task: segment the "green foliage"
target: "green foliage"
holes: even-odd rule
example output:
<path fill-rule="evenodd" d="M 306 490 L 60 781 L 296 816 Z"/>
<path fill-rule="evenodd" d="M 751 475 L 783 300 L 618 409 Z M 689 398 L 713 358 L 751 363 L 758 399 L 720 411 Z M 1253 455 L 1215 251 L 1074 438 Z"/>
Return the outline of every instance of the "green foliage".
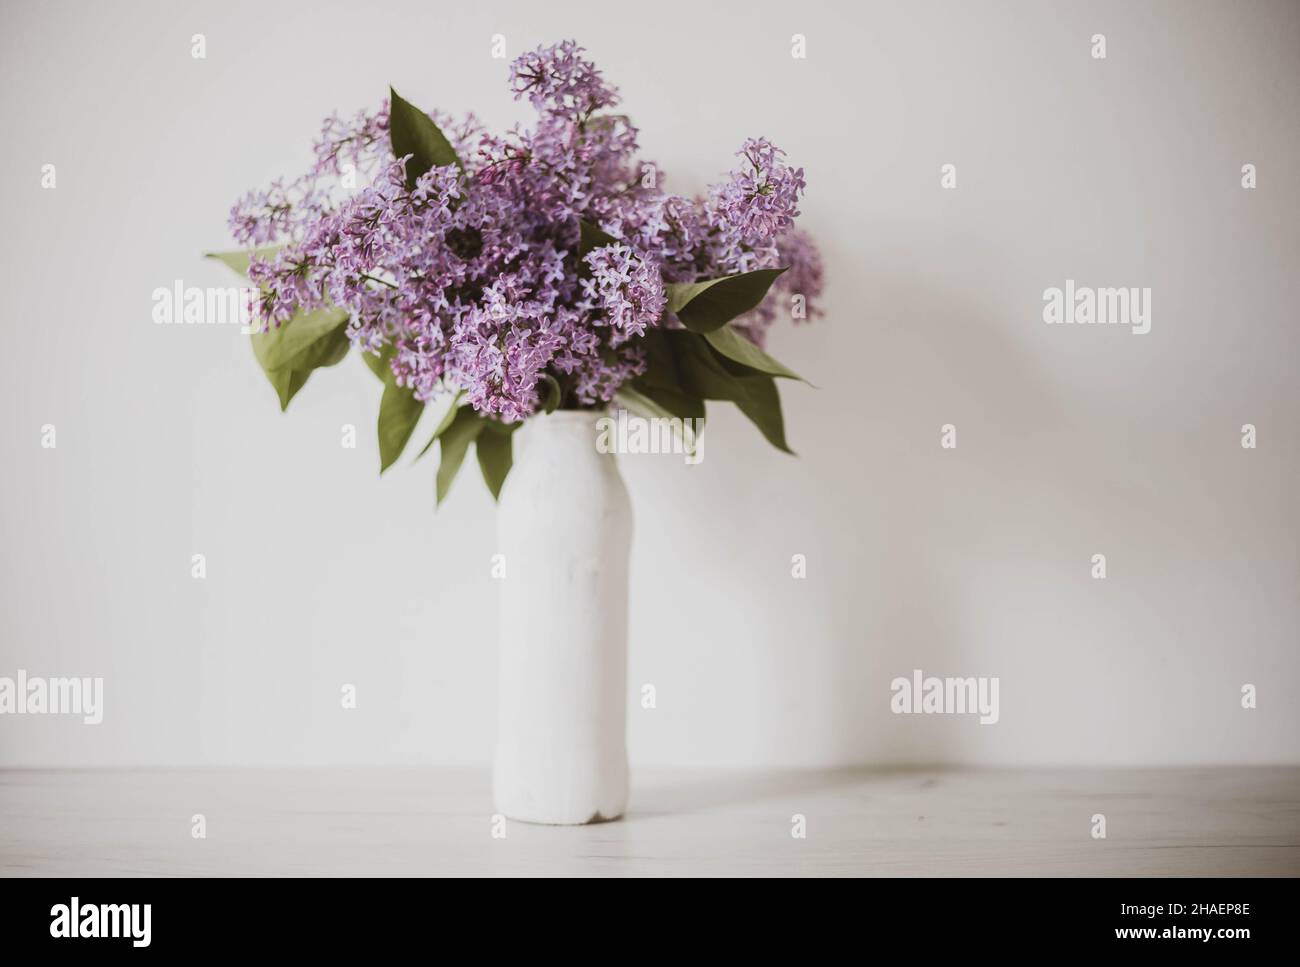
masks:
<path fill-rule="evenodd" d="M 722 355 L 713 348 L 705 336 L 685 330 L 656 329 L 645 334 L 648 362 L 647 372 L 627 388 L 638 397 L 634 402 L 646 401 L 671 415 L 684 418 L 703 416 L 705 400 L 732 401 L 774 446 L 787 453 L 791 452 L 786 442 L 779 397 L 773 375 Z"/>
<path fill-rule="evenodd" d="M 463 171 L 463 166 L 450 142 L 428 114 L 403 99 L 390 86 L 390 141 L 394 158 L 400 158 L 410 155 L 405 171 L 408 188 L 413 188 L 418 178 L 434 167 L 455 165 Z"/>
<path fill-rule="evenodd" d="M 276 393 L 283 411 L 315 369 L 334 366 L 346 356 L 350 345 L 346 336 L 347 311 L 335 307 L 308 311 L 300 311 L 284 323 L 264 333 L 253 333 L 251 343 L 255 356 Z M 271 246 L 253 250 L 216 253 L 209 253 L 208 257 L 218 260 L 246 278 L 252 257 L 263 259 L 273 256 L 280 246 Z"/>
<path fill-rule="evenodd" d="M 774 376 L 796 379 L 803 379 L 766 353 L 738 331 L 732 325 L 728 324 L 722 327 L 707 333 L 705 337 L 712 348 L 722 355 L 751 369 Z"/>
<path fill-rule="evenodd" d="M 468 451 L 469 446 L 483 430 L 484 421 L 471 406 L 458 408 L 451 423 L 440 437 L 440 463 L 436 477 L 436 501 L 439 506 L 444 501 Z"/>
<path fill-rule="evenodd" d="M 690 330 L 701 333 L 708 333 L 720 328 L 735 318 L 757 307 L 765 297 L 771 285 L 786 269 L 761 269 L 760 270 L 691 283 L 674 283 L 666 286 L 667 311 L 673 314 Z"/>
<path fill-rule="evenodd" d="M 666 286 L 667 309 L 686 329 L 657 328 L 646 331 L 647 371 L 618 392 L 619 404 L 649 417 L 703 420 L 706 400 L 733 402 L 774 446 L 788 453 L 776 378 L 801 378 L 753 344 L 731 321 L 758 306 L 783 268 Z M 349 351 L 346 309 L 325 308 L 300 312 L 277 328 L 251 336 L 254 353 L 284 409 L 316 369 L 337 365 Z M 415 460 L 440 443 L 440 462 L 436 476 L 436 501 L 443 503 L 473 443 L 482 475 L 494 498 L 498 497 L 512 466 L 514 425 L 485 417 L 463 403 L 460 391 Z M 377 423 L 381 473 L 400 459 L 426 407 L 409 388 L 398 385 L 391 369 L 392 347 L 380 354 L 362 354 L 366 364 L 383 384 Z M 392 92 L 391 137 L 395 156 L 412 155 L 407 168 L 408 184 L 433 167 L 460 163 L 452 146 L 430 117 Z M 273 257 L 279 245 L 259 249 L 208 254 L 246 278 L 251 259 Z M 579 259 L 594 248 L 618 241 L 593 224 L 580 220 Z M 552 374 L 544 374 L 539 388 L 542 412 L 553 413 L 563 401 L 563 387 Z"/>
<path fill-rule="evenodd" d="M 512 466 L 512 444 L 513 428 L 519 424 L 504 424 L 499 421 L 483 420 L 484 427 L 475 439 L 476 454 L 483 478 L 494 498 L 498 498 L 503 484 Z"/>

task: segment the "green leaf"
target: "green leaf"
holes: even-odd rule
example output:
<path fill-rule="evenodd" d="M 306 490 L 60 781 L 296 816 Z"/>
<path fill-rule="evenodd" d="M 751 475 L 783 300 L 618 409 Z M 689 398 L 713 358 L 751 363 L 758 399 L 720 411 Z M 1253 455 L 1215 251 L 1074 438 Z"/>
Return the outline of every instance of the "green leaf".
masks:
<path fill-rule="evenodd" d="M 281 410 L 285 410 L 289 402 L 302 387 L 314 369 L 334 366 L 346 356 L 350 348 L 346 333 L 346 327 L 339 327 L 320 339 L 298 358 L 298 363 L 291 368 L 263 369 L 280 398 Z M 255 356 L 258 349 L 255 344 Z"/>
<path fill-rule="evenodd" d="M 347 311 L 338 309 L 325 309 L 299 313 L 269 332 L 252 334 L 250 338 L 254 354 L 278 396 L 282 412 L 314 370 L 335 365 L 345 357 L 350 347 L 346 331 Z"/>
<path fill-rule="evenodd" d="M 705 409 L 703 401 L 680 393 L 673 394 L 663 388 L 642 386 L 638 389 L 635 384 L 627 384 L 620 388 L 615 395 L 615 402 L 623 408 L 643 417 L 672 421 L 675 434 L 684 444 L 689 452 L 693 453 L 704 427 Z M 670 401 L 664 406 L 663 399 Z"/>
<path fill-rule="evenodd" d="M 593 249 L 620 242 L 593 223 L 581 218 L 579 222 L 580 230 L 580 235 L 578 253 L 579 262 Z"/>
<path fill-rule="evenodd" d="M 513 427 L 519 424 L 508 426 L 492 420 L 484 420 L 484 430 L 478 434 L 475 444 L 477 458 L 483 478 L 494 498 L 498 498 L 503 484 L 512 467 L 512 443 Z"/>
<path fill-rule="evenodd" d="M 306 371 L 283 370 L 265 372 L 279 400 L 281 411 L 285 411 L 290 401 L 305 384 L 310 373 Z"/>
<path fill-rule="evenodd" d="M 281 410 L 285 410 L 289 402 L 303 386 L 314 369 L 336 365 L 347 353 L 349 345 L 346 335 L 347 310 L 328 308 L 308 311 L 300 311 L 287 321 L 265 333 L 252 333 L 251 341 L 255 356 L 279 398 Z M 219 261 L 246 278 L 250 261 L 255 257 L 263 260 L 271 258 L 282 246 L 268 246 L 250 250 L 215 253 L 209 253 L 205 256 Z"/>
<path fill-rule="evenodd" d="M 397 158 L 412 155 L 406 166 L 406 180 L 408 188 L 413 188 L 419 177 L 434 167 L 441 167 L 454 164 L 463 172 L 463 167 L 450 142 L 426 112 L 422 111 L 403 99 L 390 86 L 390 138 L 393 155 Z"/>
<path fill-rule="evenodd" d="M 334 357 L 340 345 L 347 347 L 346 323 L 350 314 L 344 309 L 330 308 L 297 313 L 289 320 L 265 333 L 255 333 L 250 336 L 254 351 L 264 370 L 299 369 L 310 369 L 338 362 L 343 356 Z"/>
<path fill-rule="evenodd" d="M 764 269 L 693 283 L 673 283 L 666 286 L 667 303 L 666 310 L 676 315 L 686 328 L 698 333 L 708 333 L 720 328 L 733 319 L 757 307 L 762 301 L 772 284 L 786 269 Z"/>
<path fill-rule="evenodd" d="M 636 380 L 619 388 L 615 400 L 643 416 L 668 419 L 705 419 L 705 401 L 674 388 L 640 380 Z"/>
<path fill-rule="evenodd" d="M 424 411 L 425 404 L 417 400 L 412 389 L 398 385 L 391 363 L 395 350 L 390 344 L 378 353 L 363 353 L 362 357 L 367 366 L 384 385 L 377 426 L 382 474 L 399 459 Z M 428 450 L 427 445 L 416 458 Z"/>
<path fill-rule="evenodd" d="M 798 375 L 771 357 L 742 334 L 730 323 L 720 328 L 706 334 L 705 337 L 711 346 L 724 356 L 753 370 L 773 376 L 803 380 Z"/>
<path fill-rule="evenodd" d="M 786 443 L 779 393 L 774 379 L 766 375 L 741 378 L 742 390 L 733 400 L 739 409 L 757 426 L 769 443 L 787 454 L 796 455 Z"/>
<path fill-rule="evenodd" d="M 393 379 L 391 367 L 392 350 L 390 346 L 379 353 L 362 352 L 361 356 L 366 365 L 376 377 L 386 384 Z"/>
<path fill-rule="evenodd" d="M 381 474 L 399 458 L 411 436 L 424 410 L 424 403 L 416 399 L 410 388 L 398 386 L 394 380 L 385 383 L 377 424 L 381 465 Z"/>
<path fill-rule="evenodd" d="M 562 396 L 562 391 L 558 381 L 552 374 L 542 374 L 542 387 L 540 394 L 542 407 L 546 415 L 554 412 L 560 404 Z"/>
<path fill-rule="evenodd" d="M 414 459 L 418 460 L 430 450 L 434 442 L 449 428 L 456 416 L 459 402 L 466 392 L 460 389 L 456 394 L 447 410 L 428 441 Z"/>
<path fill-rule="evenodd" d="M 220 261 L 239 275 L 247 277 L 249 265 L 253 258 L 263 261 L 270 260 L 284 245 L 272 245 L 249 250 L 209 253 L 205 253 L 204 257 Z"/>
<path fill-rule="evenodd" d="M 671 355 L 679 380 L 680 392 L 699 399 L 732 401 L 755 424 L 769 442 L 784 452 L 793 453 L 786 443 L 779 397 L 774 378 L 767 374 L 755 372 L 728 360 L 717 353 L 704 338 L 686 330 L 649 330 L 645 336 L 661 344 L 649 347 L 651 359 Z"/>
<path fill-rule="evenodd" d="M 439 506 L 446 497 L 466 455 L 469 446 L 482 432 L 484 422 L 470 405 L 458 408 L 451 424 L 440 436 L 440 446 L 441 458 L 436 477 L 436 501 Z"/>

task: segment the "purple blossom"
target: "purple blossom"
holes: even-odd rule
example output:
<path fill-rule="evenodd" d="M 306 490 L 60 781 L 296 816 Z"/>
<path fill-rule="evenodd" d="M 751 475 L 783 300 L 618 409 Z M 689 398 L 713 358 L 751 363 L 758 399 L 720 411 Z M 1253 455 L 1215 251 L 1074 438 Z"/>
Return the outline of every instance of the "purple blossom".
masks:
<path fill-rule="evenodd" d="M 579 120 L 600 109 L 613 106 L 619 101 L 616 90 L 607 86 L 593 63 L 580 55 L 585 51 L 573 41 L 565 41 L 548 48 L 539 48 L 516 59 L 511 68 L 511 88 L 517 100 L 526 96 L 539 113 Z"/>
<path fill-rule="evenodd" d="M 231 211 L 231 231 L 243 246 L 283 245 L 252 263 L 249 277 L 263 290 L 257 309 L 266 327 L 281 324 L 299 310 L 334 305 L 349 311 L 348 338 L 364 352 L 391 350 L 393 373 L 422 400 L 461 388 L 474 408 L 512 422 L 537 411 L 543 375 L 560 381 L 563 406 L 599 407 L 646 368 L 642 338 L 648 329 L 665 324 L 665 285 L 768 267 L 789 266 L 760 306 L 736 322 L 757 344 L 797 293 L 806 299 L 810 319 L 822 284 L 821 263 L 809 238 L 792 228 L 805 180 L 769 141 L 747 140 L 740 153 L 746 165 L 702 199 L 665 192 L 661 173 L 646 182 L 636 156 L 638 132 L 625 117 L 607 112 L 619 99 L 577 45 L 568 41 L 522 55 L 511 67 L 510 88 L 539 111 L 536 124 L 499 136 L 486 133 L 471 115 L 460 121 L 432 114 L 466 167 L 433 168 L 408 189 L 404 159 L 390 155 L 387 103 L 374 113 L 326 120 L 314 147 L 314 164 L 303 176 L 245 196 Z M 578 256 L 579 219 L 594 223 L 620 241 Z"/>
<path fill-rule="evenodd" d="M 711 200 L 712 214 L 718 224 L 737 233 L 744 241 L 769 241 L 790 227 L 798 213 L 798 201 L 805 188 L 803 170 L 789 167 L 782 159 L 785 153 L 766 139 L 747 139 L 738 155 L 746 159 L 747 165 L 733 172 L 729 181 L 715 188 Z"/>
<path fill-rule="evenodd" d="M 738 322 L 738 329 L 761 348 L 765 346 L 767 332 L 781 315 L 787 315 L 797 323 L 818 318 L 822 315 L 819 300 L 823 285 L 823 269 L 819 252 L 809 236 L 797 228 L 779 237 L 776 244 L 778 264 L 789 267 L 772 286 L 766 299 L 754 310 L 742 317 Z M 802 314 L 795 314 L 795 297 L 801 297 Z"/>
<path fill-rule="evenodd" d="M 642 336 L 647 327 L 657 324 L 662 315 L 666 302 L 664 286 L 658 267 L 635 254 L 631 248 L 621 243 L 595 248 L 587 254 L 584 261 L 591 271 L 591 277 L 582 280 L 583 297 L 582 306 L 600 314 L 597 324 L 607 324 L 615 330 L 610 339 L 610 346 L 617 346 L 631 338 Z"/>

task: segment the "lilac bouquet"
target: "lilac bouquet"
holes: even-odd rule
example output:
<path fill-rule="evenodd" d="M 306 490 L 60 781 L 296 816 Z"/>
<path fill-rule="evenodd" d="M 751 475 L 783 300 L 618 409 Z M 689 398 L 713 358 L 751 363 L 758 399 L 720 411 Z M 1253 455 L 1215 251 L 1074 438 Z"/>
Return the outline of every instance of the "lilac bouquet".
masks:
<path fill-rule="evenodd" d="M 461 120 L 421 111 L 394 93 L 376 113 L 326 120 L 307 174 L 246 195 L 231 211 L 230 226 L 243 251 L 215 255 L 256 284 L 254 351 L 285 408 L 315 368 L 337 364 L 354 346 L 384 384 L 378 423 L 382 472 L 402 454 L 428 401 L 453 394 L 453 403 L 420 455 L 439 440 L 438 500 L 442 501 L 472 442 L 489 488 L 496 495 L 511 465 L 510 434 L 524 419 L 556 408 L 602 409 L 614 402 L 653 417 L 702 419 L 706 400 L 733 401 L 774 445 L 788 453 L 775 378 L 798 378 L 763 351 L 767 330 L 784 311 L 797 320 L 816 317 L 823 275 L 816 247 L 794 224 L 806 182 L 780 149 L 761 137 L 743 143 L 738 168 L 701 198 L 667 193 L 655 165 L 637 160 L 637 129 L 614 109 L 619 96 L 572 40 L 519 56 L 510 69 L 515 99 L 527 98 L 539 114 L 535 126 L 498 136 L 486 132 L 471 114 Z"/>

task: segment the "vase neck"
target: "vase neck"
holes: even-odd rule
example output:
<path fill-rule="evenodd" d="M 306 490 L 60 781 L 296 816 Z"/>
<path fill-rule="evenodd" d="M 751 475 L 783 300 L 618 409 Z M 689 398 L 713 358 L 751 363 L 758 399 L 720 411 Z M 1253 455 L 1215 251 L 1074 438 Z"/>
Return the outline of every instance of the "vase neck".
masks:
<path fill-rule="evenodd" d="M 599 452 L 596 445 L 598 434 L 598 420 L 607 415 L 603 411 L 573 410 L 560 410 L 550 414 L 540 414 L 528 419 L 523 427 L 517 432 L 522 456 L 534 450 L 563 451 L 568 458 L 579 459 L 586 453 L 593 459 L 609 456 Z"/>

